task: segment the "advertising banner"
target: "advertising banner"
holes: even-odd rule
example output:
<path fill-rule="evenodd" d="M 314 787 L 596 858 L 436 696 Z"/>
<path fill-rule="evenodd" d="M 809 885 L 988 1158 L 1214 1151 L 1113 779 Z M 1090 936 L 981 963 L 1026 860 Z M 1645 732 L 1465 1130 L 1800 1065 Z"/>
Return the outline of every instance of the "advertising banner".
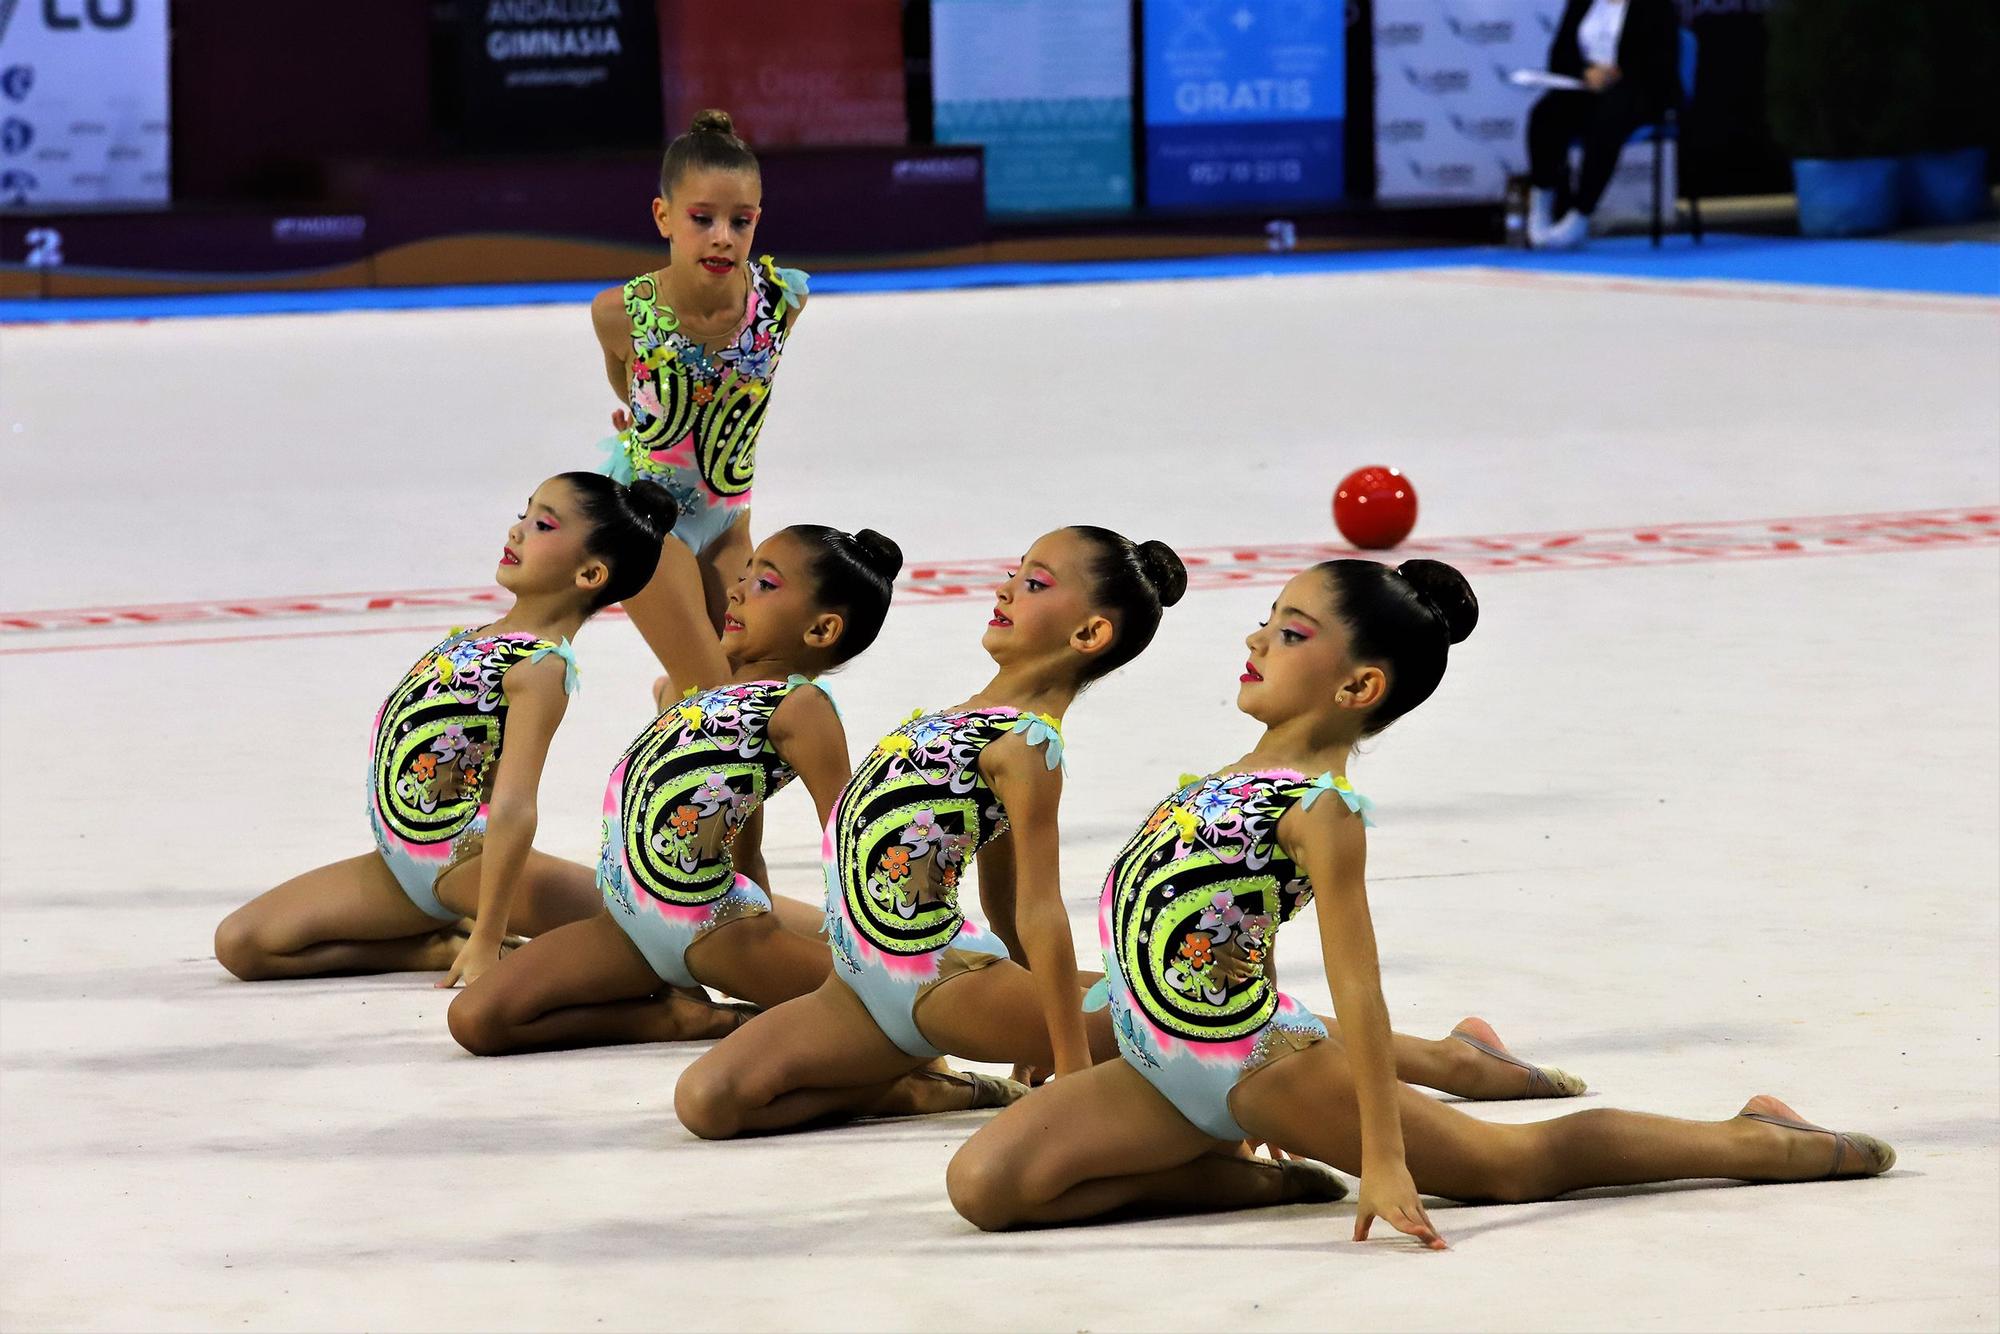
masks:
<path fill-rule="evenodd" d="M 1509 176 L 1526 172 L 1525 126 L 1527 113 L 1538 93 L 1510 81 L 1515 69 L 1543 70 L 1562 0 L 1375 0 L 1377 194 L 1380 201 L 1499 201 Z"/>
<path fill-rule="evenodd" d="M 1343 183 L 1342 148 L 1345 111 L 1345 5 L 1337 0 L 1148 0 L 1143 9 L 1145 153 L 1149 205 L 1226 207 L 1253 204 L 1320 204 L 1339 200 Z"/>
<path fill-rule="evenodd" d="M 652 0 L 435 0 L 431 7 L 436 59 L 438 127 L 461 148 L 493 151 L 651 146 L 659 139 L 658 69 Z"/>
<path fill-rule="evenodd" d="M 1563 0 L 1375 0 L 1377 198 L 1384 203 L 1497 202 L 1503 198 L 1508 177 L 1527 172 L 1526 127 L 1528 113 L 1542 90 L 1517 86 L 1511 78 L 1517 70 L 1544 70 Z M 1651 208 L 1651 145 L 1629 146 L 1595 216 L 1599 225 L 1647 217 Z M 1668 146 L 1663 193 L 1672 197 L 1673 152 Z"/>
<path fill-rule="evenodd" d="M 935 138 L 937 142 L 984 146 L 988 210 L 995 214 L 1060 213 L 1127 210 L 1133 205 L 1132 64 L 1130 0 L 933 0 L 931 20 Z"/>
<path fill-rule="evenodd" d="M 52 206 L 162 204 L 170 198 L 167 0 L 0 0 L 0 211 Z"/>
<path fill-rule="evenodd" d="M 660 78 L 668 138 L 683 132 L 697 112 L 708 107 L 726 110 L 753 149 L 785 146 L 900 145 L 908 142 L 900 0 L 758 0 L 755 4 L 732 6 L 681 0 L 658 0 Z"/>

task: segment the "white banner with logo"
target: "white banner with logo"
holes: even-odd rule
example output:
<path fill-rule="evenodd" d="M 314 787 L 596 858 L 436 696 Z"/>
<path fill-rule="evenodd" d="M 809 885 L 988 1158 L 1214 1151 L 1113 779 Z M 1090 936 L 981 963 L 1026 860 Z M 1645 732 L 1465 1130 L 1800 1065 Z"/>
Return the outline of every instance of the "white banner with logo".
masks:
<path fill-rule="evenodd" d="M 1374 0 L 1377 198 L 1388 203 L 1499 202 L 1509 176 L 1527 174 L 1526 127 L 1528 113 L 1541 90 L 1519 87 L 1511 80 L 1515 70 L 1543 70 L 1563 6 L 1562 0 Z M 1595 217 L 1600 225 L 1645 219 L 1650 213 L 1652 146 L 1630 144 Z M 1673 197 L 1672 146 L 1667 144 L 1663 192 Z"/>
<path fill-rule="evenodd" d="M 0 0 L 0 211 L 52 206 L 156 204 L 169 200 L 168 0 Z"/>

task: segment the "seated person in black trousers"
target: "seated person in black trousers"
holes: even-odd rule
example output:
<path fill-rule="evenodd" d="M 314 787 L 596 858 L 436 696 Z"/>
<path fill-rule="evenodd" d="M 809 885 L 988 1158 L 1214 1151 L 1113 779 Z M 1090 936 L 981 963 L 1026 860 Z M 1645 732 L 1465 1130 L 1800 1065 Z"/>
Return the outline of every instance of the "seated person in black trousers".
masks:
<path fill-rule="evenodd" d="M 1569 248 L 1582 244 L 1589 234 L 1589 220 L 1607 186 L 1625 142 L 1638 127 L 1656 122 L 1666 108 L 1680 104 L 1678 22 L 1671 0 L 1568 0 L 1548 56 L 1549 71 L 1583 79 L 1590 91 L 1551 90 L 1530 111 L 1527 133 L 1531 185 L 1529 239 L 1536 248 Z M 1582 175 L 1572 186 L 1568 149 L 1580 138 L 1583 144 Z"/>

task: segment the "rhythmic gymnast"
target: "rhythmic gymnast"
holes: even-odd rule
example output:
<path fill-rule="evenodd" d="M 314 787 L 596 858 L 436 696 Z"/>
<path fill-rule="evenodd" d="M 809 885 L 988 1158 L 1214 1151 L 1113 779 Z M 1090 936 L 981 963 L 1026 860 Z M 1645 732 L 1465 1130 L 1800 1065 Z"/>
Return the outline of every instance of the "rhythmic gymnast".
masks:
<path fill-rule="evenodd" d="M 243 980 L 407 971 L 446 971 L 441 987 L 475 980 L 498 961 L 510 927 L 532 935 L 587 916 L 598 906 L 590 871 L 533 850 L 539 781 L 547 750 L 577 682 L 571 640 L 591 614 L 645 587 L 677 512 L 670 496 L 655 484 L 627 487 L 595 473 L 572 472 L 544 481 L 508 534 L 495 580 L 514 597 L 510 609 L 490 626 L 455 632 L 421 656 L 376 714 L 370 773 L 370 816 L 378 850 L 313 870 L 269 890 L 225 918 L 215 933 L 216 958 Z"/>
<path fill-rule="evenodd" d="M 665 266 L 597 294 L 590 309 L 611 387 L 621 405 L 611 420 L 620 434 L 603 442 L 606 472 L 618 480 L 652 479 L 664 485 L 680 507 L 675 539 L 663 547 L 655 579 L 625 607 L 643 636 L 683 689 L 699 665 L 679 655 L 722 631 L 725 597 L 752 551 L 748 525 L 757 442 L 783 351 L 807 299 L 808 275 L 751 256 L 762 205 L 759 163 L 723 111 L 701 111 L 664 153 L 653 222 L 670 247 Z"/>
<path fill-rule="evenodd" d="M 810 992 L 823 983 L 831 966 L 819 910 L 770 894 L 751 815 L 795 777 L 802 779 L 824 827 L 850 771 L 845 733 L 820 676 L 866 650 L 883 624 L 902 554 L 880 534 L 801 525 L 782 530 L 762 542 L 728 599 L 722 638 L 684 699 L 668 708 L 633 741 L 613 771 L 605 794 L 602 853 L 595 873 L 603 910 L 535 938 L 455 999 L 448 1016 L 452 1034 L 468 1051 L 486 1056 L 581 1046 L 719 1038 L 743 1021 L 743 1010 L 709 1003 L 703 985 L 765 1008 Z"/>
<path fill-rule="evenodd" d="M 1427 699 L 1444 675 L 1448 645 L 1463 640 L 1477 621 L 1477 604 L 1466 581 L 1448 565 L 1415 559 L 1397 568 L 1345 559 L 1319 565 L 1291 579 L 1249 644 L 1237 705 L 1266 728 L 1248 755 L 1166 797 L 1118 856 L 1102 890 L 1098 921 L 1106 975 L 1089 1003 L 1108 1004 L 1122 1058 L 1058 1080 L 1009 1107 L 962 1146 L 946 1174 L 950 1198 L 961 1215 L 984 1230 L 1069 1223 L 1135 1210 L 1186 1213 L 1343 1196 L 1346 1186 L 1329 1171 L 1248 1156 L 1246 1139 L 1360 1174 L 1354 1239 L 1365 1240 L 1376 1217 L 1434 1248 L 1444 1247 L 1418 1192 L 1467 1200 L 1534 1201 L 1588 1187 L 1712 1177 L 1775 1182 L 1879 1174 L 1894 1164 L 1894 1150 L 1874 1137 L 1814 1127 L 1773 1097 L 1754 1097 L 1729 1121 L 1697 1122 L 1602 1108 L 1518 1126 L 1486 1123 L 1398 1084 L 1363 876 L 1369 804 L 1345 777 L 1354 747 Z M 1279 927 L 1317 895 L 1322 952 L 1339 1022 L 1335 1033 L 1272 985 L 1268 963 Z"/>

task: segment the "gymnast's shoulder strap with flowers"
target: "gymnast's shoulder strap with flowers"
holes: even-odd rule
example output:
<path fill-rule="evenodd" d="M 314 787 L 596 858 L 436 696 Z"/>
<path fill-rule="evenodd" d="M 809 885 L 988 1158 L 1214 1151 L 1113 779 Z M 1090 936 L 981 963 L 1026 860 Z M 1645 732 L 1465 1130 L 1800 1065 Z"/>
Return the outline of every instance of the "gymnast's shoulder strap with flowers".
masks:
<path fill-rule="evenodd" d="M 1063 764 L 1064 746 L 1059 720 L 1052 715 L 1022 712 L 1009 725 L 1008 730 L 1018 732 L 1029 747 L 1043 746 L 1046 769 L 1054 770 Z"/>
<path fill-rule="evenodd" d="M 809 276 L 804 270 L 778 266 L 768 254 L 760 257 L 759 264 L 768 287 L 773 289 L 772 294 L 787 312 L 798 309 L 809 294 Z"/>
<path fill-rule="evenodd" d="M 1344 775 L 1336 776 L 1328 771 L 1311 780 L 1301 791 L 1299 799 L 1301 808 L 1310 810 L 1314 803 L 1328 792 L 1336 794 L 1349 810 L 1360 817 L 1365 827 L 1375 827 L 1375 822 L 1370 815 L 1374 805 L 1371 799 L 1353 789 Z"/>
<path fill-rule="evenodd" d="M 564 690 L 567 695 L 576 695 L 580 689 L 580 679 L 577 659 L 571 643 L 566 637 L 559 642 L 552 644 L 544 641 L 527 656 L 525 662 L 532 664 L 551 654 L 560 658 L 564 664 Z"/>
<path fill-rule="evenodd" d="M 843 717 L 837 702 L 825 684 L 823 677 L 809 677 L 795 673 L 786 677 L 787 694 L 802 686 L 812 686 L 822 694 L 833 709 L 837 718 Z"/>

